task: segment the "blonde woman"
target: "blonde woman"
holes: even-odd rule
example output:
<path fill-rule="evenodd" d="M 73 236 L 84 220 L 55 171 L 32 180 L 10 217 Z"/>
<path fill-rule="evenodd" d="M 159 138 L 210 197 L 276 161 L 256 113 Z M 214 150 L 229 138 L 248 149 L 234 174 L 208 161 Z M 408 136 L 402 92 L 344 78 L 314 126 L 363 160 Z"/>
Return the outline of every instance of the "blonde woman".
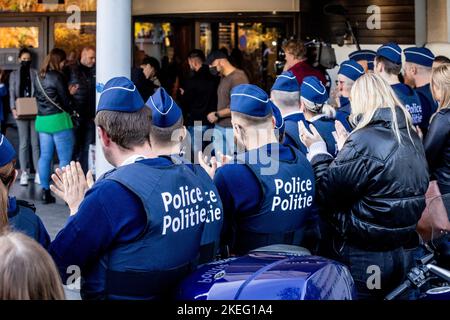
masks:
<path fill-rule="evenodd" d="M 432 119 L 429 131 L 424 143 L 432 180 L 437 180 L 440 190 L 443 195 L 450 194 L 450 64 L 444 64 L 434 69 L 432 76 L 431 86 L 434 98 L 438 102 L 439 106 L 438 111 Z"/>
<path fill-rule="evenodd" d="M 357 128 L 349 137 L 341 123 L 336 121 L 340 151 L 336 159 L 326 153 L 326 146 L 314 126 L 311 135 L 304 127 L 300 130 L 302 139 L 309 149 L 309 158 L 313 165 L 316 177 L 317 201 L 320 207 L 324 225 L 322 254 L 348 265 L 353 276 L 361 299 L 381 299 L 403 281 L 414 261 L 413 256 L 420 241 L 415 229 L 426 204 L 425 197 L 429 182 L 425 153 L 419 137 L 413 129 L 411 117 L 408 112 L 401 104 L 388 83 L 376 74 L 366 74 L 357 80 L 351 92 L 352 110 L 351 118 Z M 373 274 L 382 282 L 376 289 L 370 290 L 367 284 L 374 285 Z"/>
<path fill-rule="evenodd" d="M 49 254 L 36 242 L 23 234 L 6 232 L 0 235 L 0 300 L 64 300 L 65 296 L 61 280 L 55 264 Z"/>

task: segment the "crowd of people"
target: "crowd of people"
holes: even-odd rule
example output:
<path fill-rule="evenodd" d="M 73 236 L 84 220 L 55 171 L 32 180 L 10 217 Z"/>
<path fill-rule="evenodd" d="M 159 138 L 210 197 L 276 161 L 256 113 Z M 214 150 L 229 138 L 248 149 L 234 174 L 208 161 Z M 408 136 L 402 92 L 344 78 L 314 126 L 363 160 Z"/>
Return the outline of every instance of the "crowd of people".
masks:
<path fill-rule="evenodd" d="M 385 44 L 376 52 L 365 50 L 354 52 L 340 66 L 335 92 L 329 93 L 326 77 L 307 63 L 305 46 L 298 40 L 285 43 L 286 69 L 276 80 L 270 94 L 250 83 L 245 72 L 235 67 L 223 51 L 214 51 L 207 59 L 201 50 L 191 51 L 187 61 L 192 73 L 176 93 L 166 90 L 158 80 L 159 62 L 151 57 L 143 58 L 139 84 L 124 77 L 113 78 L 100 88 L 100 100 L 95 110 L 95 49 L 86 47 L 77 63 L 65 69 L 65 52 L 53 49 L 38 72 L 29 68 L 29 51 L 20 51 L 21 68 L 11 78 L 12 110 L 17 97 L 37 97 L 38 113 L 36 120 L 18 120 L 21 147 L 19 153 L 22 175 L 27 174 L 26 154 L 30 143 L 36 149 L 36 160 L 45 203 L 54 202 L 52 193 L 66 202 L 70 210 L 70 219 L 52 243 L 32 204 L 15 199 L 9 192 L 19 174 L 16 170 L 17 154 L 5 135 L 0 137 L 0 228 L 5 230 L 0 236 L 0 299 L 65 299 L 61 284 L 67 284 L 74 265 L 82 271 L 82 299 L 158 299 L 171 298 L 180 282 L 198 266 L 222 258 L 245 255 L 255 249 L 275 244 L 302 246 L 314 253 L 340 262 L 348 267 L 354 279 L 359 299 L 381 299 L 404 280 L 415 263 L 422 240 L 416 228 L 426 208 L 426 195 L 432 181 L 436 181 L 443 196 L 450 194 L 450 65 L 445 57 L 436 57 L 426 48 L 409 48 L 403 51 L 396 43 Z M 96 132 L 107 161 L 116 168 L 96 180 L 86 166 L 86 146 L 93 143 Z M 381 288 L 373 290 L 367 286 L 369 266 L 381 268 Z M 59 159 L 59 166 L 52 175 L 51 165 L 55 148 Z"/>

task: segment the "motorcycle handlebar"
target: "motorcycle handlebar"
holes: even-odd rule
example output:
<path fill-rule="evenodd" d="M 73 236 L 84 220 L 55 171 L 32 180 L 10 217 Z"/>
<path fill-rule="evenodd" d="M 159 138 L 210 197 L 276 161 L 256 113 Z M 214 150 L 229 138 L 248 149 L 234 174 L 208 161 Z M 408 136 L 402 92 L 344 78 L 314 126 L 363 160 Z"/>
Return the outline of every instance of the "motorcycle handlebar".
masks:
<path fill-rule="evenodd" d="M 411 287 L 411 281 L 407 280 L 404 283 L 398 287 L 385 298 L 385 301 L 391 301 L 395 299 L 402 294 Z"/>

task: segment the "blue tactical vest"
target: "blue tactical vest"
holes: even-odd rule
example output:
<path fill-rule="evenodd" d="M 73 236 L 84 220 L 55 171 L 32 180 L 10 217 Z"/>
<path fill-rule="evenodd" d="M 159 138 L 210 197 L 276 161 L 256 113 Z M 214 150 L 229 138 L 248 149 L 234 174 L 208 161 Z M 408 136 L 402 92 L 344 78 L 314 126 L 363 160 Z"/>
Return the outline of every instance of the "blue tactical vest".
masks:
<path fill-rule="evenodd" d="M 315 127 L 321 136 L 327 144 L 327 149 L 328 153 L 334 157 L 336 157 L 338 152 L 337 143 L 333 135 L 336 130 L 335 125 L 335 119 L 328 118 L 324 116 L 310 123 L 315 126 Z"/>
<path fill-rule="evenodd" d="M 100 283 L 104 286 L 103 298 L 115 300 L 120 299 L 147 300 L 167 298 L 183 278 L 192 272 L 198 262 L 201 246 L 217 247 L 223 222 L 223 209 L 219 194 L 210 177 L 201 167 L 188 164 L 177 157 L 172 157 L 173 166 L 154 167 L 139 163 L 122 167 L 107 174 L 104 178 L 121 184 L 141 199 L 147 215 L 147 226 L 145 232 L 137 239 L 131 243 L 119 244 L 104 255 L 95 269 L 96 279 L 87 279 L 82 289 L 82 295 L 87 298 L 98 297 L 98 292 L 89 292 L 89 281 L 97 291 Z"/>
<path fill-rule="evenodd" d="M 337 110 L 336 115 L 336 120 L 340 121 L 344 126 L 348 132 L 352 132 L 354 130 L 353 129 L 349 121 L 349 116 L 350 116 L 352 112 L 351 105 L 349 98 L 344 97 L 340 97 L 340 108 Z"/>
<path fill-rule="evenodd" d="M 392 86 L 392 87 L 398 98 L 403 104 L 409 112 L 411 114 L 414 126 L 418 126 L 422 127 L 424 124 L 426 116 L 424 112 L 420 98 L 416 92 L 408 86 L 404 85 L 410 93 L 406 94 L 397 86 Z"/>
<path fill-rule="evenodd" d="M 298 127 L 299 123 L 303 121 L 306 125 L 307 123 L 302 113 L 296 113 L 285 118 L 285 139 L 284 144 L 287 146 L 291 146 L 299 150 L 304 155 L 308 153 L 306 146 L 302 143 L 299 135 L 299 131 Z"/>
<path fill-rule="evenodd" d="M 273 152 L 269 153 L 269 157 L 273 160 L 272 166 L 277 165 L 278 169 L 275 174 L 266 175 L 262 170 L 268 166 L 260 164 L 253 164 L 247 159 L 259 159 L 258 154 L 266 151 L 264 147 L 238 156 L 238 162 L 244 164 L 252 171 L 259 182 L 263 193 L 263 200 L 258 212 L 245 216 L 236 214 L 236 228 L 234 238 L 233 252 L 239 255 L 243 255 L 254 249 L 270 245 L 279 244 L 300 245 L 304 222 L 310 215 L 313 204 L 315 192 L 315 183 L 313 170 L 306 157 L 293 147 L 289 147 L 296 159 L 289 161 L 280 161 L 273 156 Z M 271 151 L 280 146 L 273 144 Z"/>
<path fill-rule="evenodd" d="M 50 238 L 44 226 L 37 215 L 35 213 L 35 207 L 31 204 L 24 201 L 17 200 L 14 206 L 14 210 L 8 212 L 8 216 L 9 224 L 14 232 L 15 231 L 20 232 L 35 240 L 47 249 L 50 244 Z M 11 198 L 10 201 L 11 204 Z"/>
<path fill-rule="evenodd" d="M 429 83 L 428 85 L 423 86 L 415 89 L 416 92 L 424 97 L 430 110 L 432 116 L 438 109 L 438 104 L 434 99 L 431 91 L 431 87 Z"/>

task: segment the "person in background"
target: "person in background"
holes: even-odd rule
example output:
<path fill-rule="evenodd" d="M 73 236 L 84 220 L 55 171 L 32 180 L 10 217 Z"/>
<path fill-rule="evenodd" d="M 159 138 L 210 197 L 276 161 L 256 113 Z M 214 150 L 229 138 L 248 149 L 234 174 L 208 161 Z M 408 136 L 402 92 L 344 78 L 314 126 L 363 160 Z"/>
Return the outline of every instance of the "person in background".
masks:
<path fill-rule="evenodd" d="M 417 225 L 426 206 L 425 195 L 429 185 L 429 177 L 424 149 L 419 137 L 414 130 L 409 112 L 403 107 L 388 83 L 378 75 L 370 73 L 358 78 L 351 92 L 352 116 L 360 120 L 354 131 L 349 135 L 337 121 L 337 139 L 340 151 L 336 159 L 327 153 L 326 144 L 314 127 L 308 129 L 303 126 L 300 131 L 302 140 L 309 148 L 308 158 L 312 163 L 316 178 L 316 199 L 325 228 L 321 249 L 323 255 L 341 262 L 349 267 L 355 282 L 360 299 L 382 299 L 403 281 L 414 264 L 414 258 L 419 242 L 419 237 L 416 231 Z M 379 266 L 381 270 L 381 285 L 379 289 L 370 290 L 367 285 L 370 275 L 366 272 L 370 266 Z"/>
<path fill-rule="evenodd" d="M 8 90 L 5 81 L 6 75 L 3 69 L 0 68 L 0 130 L 2 133 L 4 129 L 3 126 L 4 121 L 5 123 L 6 117 L 4 113 L 3 97 L 7 96 L 8 92 Z"/>
<path fill-rule="evenodd" d="M 84 47 L 81 53 L 81 58 L 68 68 L 69 79 L 68 83 L 79 88 L 73 97 L 74 107 L 80 116 L 77 125 L 74 129 L 75 141 L 74 159 L 80 162 L 83 169 L 86 174 L 89 169 L 89 151 L 90 145 L 95 145 L 96 137 L 95 119 L 96 107 L 96 71 L 95 67 L 96 57 L 96 52 L 94 47 Z"/>
<path fill-rule="evenodd" d="M 234 134 L 238 145 L 243 152 L 237 156 L 236 160 L 218 169 L 213 165 L 210 169 L 205 161 L 201 163 L 214 179 L 224 206 L 225 218 L 224 222 L 223 243 L 232 255 L 246 255 L 249 251 L 265 246 L 277 244 L 300 245 L 302 238 L 303 225 L 311 210 L 314 196 L 314 178 L 311 166 L 303 155 L 294 148 L 286 146 L 280 144 L 274 130 L 273 107 L 266 93 L 258 87 L 253 85 L 240 85 L 233 89 L 231 96 L 231 109 Z M 306 186 L 303 191 L 290 188 L 286 185 L 295 180 Z M 292 200 L 300 195 L 304 201 L 300 203 Z M 286 203 L 291 205 L 280 205 Z"/>
<path fill-rule="evenodd" d="M 161 83 L 159 79 L 161 68 L 159 61 L 155 57 L 146 56 L 143 60 L 140 67 L 144 75 L 144 79 L 143 79 L 142 83 L 139 83 L 140 90 L 139 91 L 144 101 L 148 100 L 156 91 L 160 86 L 161 88 Z"/>
<path fill-rule="evenodd" d="M 62 72 L 65 65 L 66 55 L 62 49 L 54 48 L 45 59 L 39 73 L 34 85 L 38 106 L 38 115 L 36 121 L 36 130 L 39 134 L 41 150 L 41 155 L 39 161 L 39 171 L 42 189 L 42 199 L 45 204 L 55 203 L 55 199 L 52 195 L 50 189 L 50 181 L 51 165 L 55 149 L 56 149 L 61 167 L 67 166 L 70 162 L 72 158 L 74 148 L 75 140 L 71 115 L 74 111 L 71 96 L 77 92 L 78 86 L 74 86 L 68 87 L 67 81 Z"/>
<path fill-rule="evenodd" d="M 425 139 L 424 144 L 432 180 L 437 180 L 442 195 L 446 195 L 450 194 L 450 64 L 444 64 L 433 70 L 431 84 L 433 96 L 439 105 L 439 109 L 433 117 L 428 134 Z"/>
<path fill-rule="evenodd" d="M 336 112 L 331 106 L 327 104 L 329 97 L 325 87 L 317 77 L 306 77 L 301 87 L 301 103 L 300 108 L 306 120 L 306 124 L 310 125 L 311 123 L 317 129 L 322 138 L 326 142 L 328 153 L 334 157 L 337 155 L 338 149 L 334 134 L 336 130 L 335 125 L 335 118 Z"/>
<path fill-rule="evenodd" d="M 39 138 L 35 128 L 35 120 L 21 120 L 17 119 L 16 100 L 19 98 L 28 98 L 35 97 L 35 80 L 37 75 L 37 71 L 31 67 L 32 59 L 31 52 L 26 48 L 20 49 L 19 56 L 20 68 L 17 70 L 11 73 L 9 85 L 10 107 L 14 118 L 17 124 L 19 139 L 19 159 L 21 172 L 20 185 L 27 186 L 30 175 L 29 174 L 29 159 L 30 149 L 31 147 L 33 164 L 36 171 L 38 171 L 38 165 L 40 154 Z M 35 179 L 35 183 L 40 184 L 40 176 L 38 172 L 36 172 Z"/>
<path fill-rule="evenodd" d="M 376 57 L 377 53 L 375 51 L 369 50 L 360 50 L 353 52 L 349 55 L 349 59 L 355 61 L 361 65 L 366 73 L 367 73 L 374 70 L 374 61 Z"/>
<path fill-rule="evenodd" d="M 248 84 L 249 80 L 244 71 L 236 68 L 231 64 L 227 55 L 221 51 L 214 51 L 207 59 L 206 64 L 210 66 L 210 71 L 214 76 L 221 75 L 221 78 L 218 89 L 218 100 L 217 109 L 214 111 L 209 113 L 207 117 L 210 124 L 215 125 L 214 142 L 214 147 L 217 154 L 219 152 L 225 155 L 233 155 L 234 151 L 234 140 L 232 135 L 233 133 L 231 122 L 231 113 L 230 109 L 231 91 L 237 86 L 243 84 Z"/>
<path fill-rule="evenodd" d="M 18 200 L 14 197 L 9 195 L 11 189 L 17 177 L 17 172 L 15 169 L 17 156 L 13 147 L 6 137 L 0 134 L 0 230 L 7 225 L 13 230 L 24 233 L 38 242 L 46 249 L 50 243 L 50 238 L 41 220 L 35 213 L 35 207 L 27 202 Z"/>
<path fill-rule="evenodd" d="M 325 75 L 319 70 L 312 67 L 307 61 L 307 50 L 303 42 L 296 40 L 289 40 L 282 48 L 285 53 L 286 59 L 286 63 L 284 71 L 291 71 L 296 77 L 300 86 L 302 83 L 304 78 L 310 76 L 315 76 L 325 85 L 327 85 L 327 80 Z"/>
<path fill-rule="evenodd" d="M 294 74 L 290 71 L 286 71 L 277 77 L 277 78 L 271 90 L 271 100 L 280 110 L 285 123 L 285 137 L 284 144 L 287 146 L 291 146 L 301 151 L 305 156 L 307 152 L 306 147 L 301 142 L 298 133 L 298 126 L 300 122 L 306 121 L 304 115 L 300 109 L 300 86 Z"/>
<path fill-rule="evenodd" d="M 433 64 L 432 68 L 435 69 L 440 66 L 444 64 L 450 64 L 450 59 L 448 57 L 444 56 L 440 55 L 442 56 L 436 56 L 434 61 Z"/>
<path fill-rule="evenodd" d="M 396 43 L 389 43 L 379 48 L 375 62 L 375 72 L 385 79 L 391 86 L 400 101 L 407 109 L 411 114 L 414 126 L 418 126 L 425 135 L 427 132 L 432 111 L 428 104 L 423 104 L 418 94 L 409 86 L 400 82 L 399 78 L 402 68 L 402 50 Z"/>
<path fill-rule="evenodd" d="M 412 47 L 404 50 L 406 61 L 404 68 L 404 73 L 405 83 L 416 90 L 420 97 L 423 107 L 427 110 L 431 110 L 431 114 L 434 114 L 438 110 L 438 105 L 433 98 L 430 85 L 432 69 L 435 57 L 433 53 L 428 48 L 422 48 Z"/>
<path fill-rule="evenodd" d="M 213 76 L 209 71 L 209 67 L 205 63 L 205 56 L 202 50 L 192 50 L 188 56 L 188 62 L 191 72 L 191 76 L 186 80 L 181 92 L 181 103 L 185 116 L 185 120 L 191 139 L 191 144 L 194 156 L 197 156 L 199 151 L 203 151 L 205 146 L 203 137 L 206 131 L 211 128 L 207 116 L 217 108 L 217 91 L 219 79 L 217 76 Z"/>
<path fill-rule="evenodd" d="M 365 74 L 363 67 L 358 63 L 353 60 L 349 60 L 342 63 L 338 72 L 337 88 L 339 101 L 338 102 L 339 108 L 336 114 L 336 119 L 342 123 L 347 131 L 350 132 L 352 131 L 353 127 L 349 118 L 352 113 L 350 98 L 351 90 L 356 80 Z"/>
<path fill-rule="evenodd" d="M 65 300 L 65 294 L 61 280 L 54 262 L 46 250 L 35 241 L 25 235 L 18 233 L 7 232 L 0 232 L 0 300 L 32 300 L 36 301 L 53 300 Z"/>

